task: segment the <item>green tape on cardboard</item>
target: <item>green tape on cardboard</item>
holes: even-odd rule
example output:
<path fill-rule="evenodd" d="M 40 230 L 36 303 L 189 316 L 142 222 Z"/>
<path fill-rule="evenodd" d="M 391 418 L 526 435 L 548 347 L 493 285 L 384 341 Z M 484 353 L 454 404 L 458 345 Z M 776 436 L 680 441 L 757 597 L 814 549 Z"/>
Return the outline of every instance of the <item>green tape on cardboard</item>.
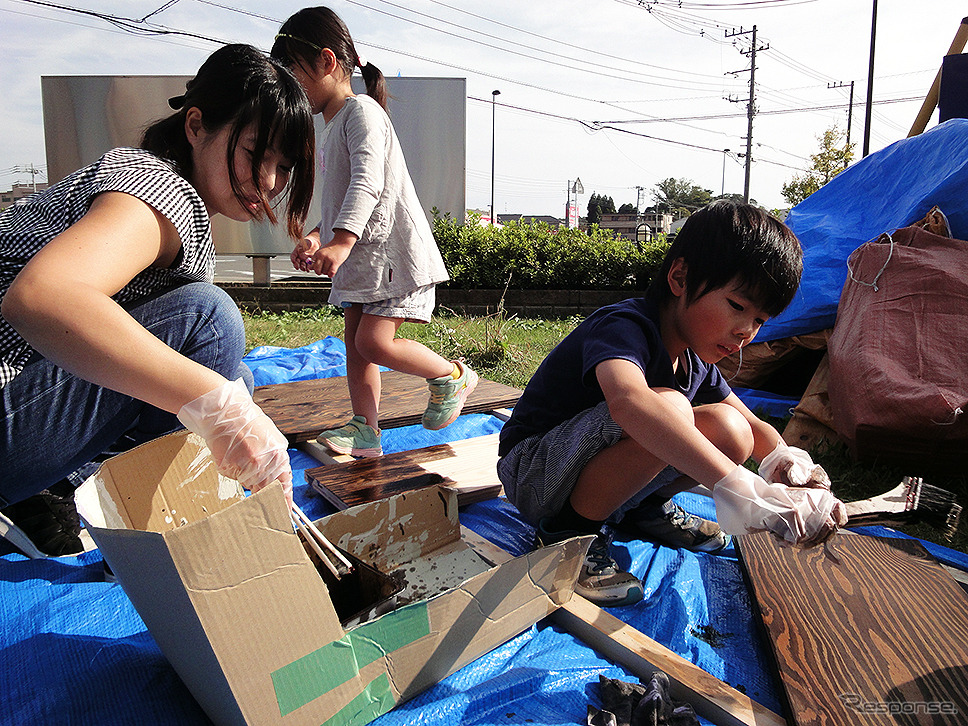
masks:
<path fill-rule="evenodd" d="M 429 634 L 430 630 L 426 603 L 420 602 L 397 610 L 390 616 L 367 623 L 348 633 L 346 637 L 352 646 L 360 668 L 397 649 Z"/>
<path fill-rule="evenodd" d="M 388 676 L 384 673 L 367 685 L 363 692 L 355 698 L 334 716 L 325 722 L 324 726 L 361 726 L 368 723 L 392 709 L 395 704 L 394 698 L 390 689 Z"/>
<path fill-rule="evenodd" d="M 343 637 L 276 670 L 271 675 L 281 715 L 284 716 L 328 692 L 337 686 L 356 676 L 360 669 L 391 652 L 430 633 L 426 603 L 415 603 L 377 620 L 360 626 Z"/>

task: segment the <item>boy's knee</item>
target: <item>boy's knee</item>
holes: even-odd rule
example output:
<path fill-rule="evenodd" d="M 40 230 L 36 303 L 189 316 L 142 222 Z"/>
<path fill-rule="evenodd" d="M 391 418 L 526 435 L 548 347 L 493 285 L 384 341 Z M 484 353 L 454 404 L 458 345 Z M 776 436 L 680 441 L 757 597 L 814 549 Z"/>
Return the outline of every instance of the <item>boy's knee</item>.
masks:
<path fill-rule="evenodd" d="M 656 388 L 655 390 L 668 403 L 674 406 L 685 416 L 690 420 L 694 421 L 694 409 L 691 402 L 680 392 L 672 389 L 662 388 Z"/>
<path fill-rule="evenodd" d="M 752 455 L 754 441 L 752 428 L 744 416 L 735 408 L 727 404 L 720 403 L 701 406 L 695 409 L 696 425 L 714 445 L 735 463 L 742 464 Z"/>

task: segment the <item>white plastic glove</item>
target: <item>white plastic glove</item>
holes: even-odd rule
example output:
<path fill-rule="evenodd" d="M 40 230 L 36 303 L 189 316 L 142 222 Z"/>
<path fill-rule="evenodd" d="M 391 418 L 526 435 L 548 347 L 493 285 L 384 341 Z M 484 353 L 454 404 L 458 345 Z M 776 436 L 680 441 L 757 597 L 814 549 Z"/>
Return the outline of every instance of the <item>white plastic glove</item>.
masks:
<path fill-rule="evenodd" d="M 277 479 L 282 484 L 287 500 L 291 502 L 292 474 L 289 460 L 287 439 L 252 399 L 244 383 L 238 380 L 227 382 L 182 407 L 177 414 L 178 419 L 189 430 L 203 437 L 214 458 L 218 472 L 237 481 L 254 493 Z"/>
<path fill-rule="evenodd" d="M 831 483 L 828 475 L 821 466 L 814 464 L 809 454 L 803 449 L 787 446 L 784 442 L 780 441 L 774 450 L 763 459 L 758 468 L 759 473 L 766 481 L 778 483 L 793 487 L 800 487 L 830 489 Z"/>
<path fill-rule="evenodd" d="M 844 505 L 827 490 L 816 488 L 792 488 L 776 483 L 770 483 L 743 467 L 739 466 L 713 486 L 713 496 L 716 506 L 717 521 L 722 529 L 729 534 L 746 534 L 765 529 L 791 543 L 810 544 L 822 541 L 847 521 Z"/>

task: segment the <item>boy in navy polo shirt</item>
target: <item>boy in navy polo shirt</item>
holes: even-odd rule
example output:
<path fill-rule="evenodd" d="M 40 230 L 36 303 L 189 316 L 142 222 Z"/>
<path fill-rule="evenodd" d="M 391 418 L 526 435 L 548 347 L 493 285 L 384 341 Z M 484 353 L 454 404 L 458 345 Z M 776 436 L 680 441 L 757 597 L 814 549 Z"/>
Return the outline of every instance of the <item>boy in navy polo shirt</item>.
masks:
<path fill-rule="evenodd" d="M 702 552 L 716 552 L 728 543 L 727 535 L 767 529 L 791 542 L 808 543 L 821 540 L 846 521 L 842 503 L 829 493 L 829 479 L 804 451 L 786 446 L 778 432 L 751 412 L 730 389 L 714 364 L 748 344 L 766 320 L 786 308 L 798 287 L 802 268 L 802 251 L 794 234 L 774 217 L 751 205 L 720 201 L 695 212 L 682 227 L 646 295 L 601 308 L 586 319 L 549 354 L 530 381 L 501 434 L 498 471 L 508 497 L 537 528 L 539 540 L 546 544 L 580 534 L 595 534 L 575 590 L 600 605 L 625 605 L 642 598 L 642 585 L 636 577 L 621 570 L 609 554 L 609 539 L 601 530 L 607 521 L 643 539 Z M 670 497 L 699 483 L 713 489 L 719 524 L 685 513 Z M 759 477 L 741 465 L 750 457 L 759 462 Z"/>

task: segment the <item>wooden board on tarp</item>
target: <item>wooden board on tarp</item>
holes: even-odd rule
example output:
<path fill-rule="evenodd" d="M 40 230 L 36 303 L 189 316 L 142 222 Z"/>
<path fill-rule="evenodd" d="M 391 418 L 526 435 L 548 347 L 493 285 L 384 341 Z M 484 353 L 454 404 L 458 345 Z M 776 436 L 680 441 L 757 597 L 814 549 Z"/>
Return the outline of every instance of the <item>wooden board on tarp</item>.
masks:
<path fill-rule="evenodd" d="M 407 491 L 435 485 L 444 485 L 457 491 L 459 506 L 499 496 L 503 490 L 496 473 L 498 433 L 439 445 L 347 462 L 330 464 L 306 470 L 305 475 L 308 483 L 333 506 L 340 510 L 356 505 L 384 498 Z"/>
<path fill-rule="evenodd" d="M 741 560 L 750 587 L 754 609 L 765 630 L 787 701 L 790 721 L 797 726 L 932 724 L 964 724 L 968 708 L 968 596 L 917 540 L 889 539 L 839 533 L 823 546 L 804 548 L 788 546 L 766 532 L 738 537 Z"/>
<path fill-rule="evenodd" d="M 352 418 L 353 412 L 345 377 L 333 377 L 255 387 L 253 398 L 292 444 L 313 439 L 322 431 L 340 427 Z M 382 392 L 380 406 L 380 428 L 392 428 L 419 423 L 430 396 L 425 379 L 393 371 L 382 372 Z M 519 389 L 481 378 L 478 385 L 468 398 L 462 413 L 480 413 L 503 407 L 513 407 L 522 393 Z"/>

